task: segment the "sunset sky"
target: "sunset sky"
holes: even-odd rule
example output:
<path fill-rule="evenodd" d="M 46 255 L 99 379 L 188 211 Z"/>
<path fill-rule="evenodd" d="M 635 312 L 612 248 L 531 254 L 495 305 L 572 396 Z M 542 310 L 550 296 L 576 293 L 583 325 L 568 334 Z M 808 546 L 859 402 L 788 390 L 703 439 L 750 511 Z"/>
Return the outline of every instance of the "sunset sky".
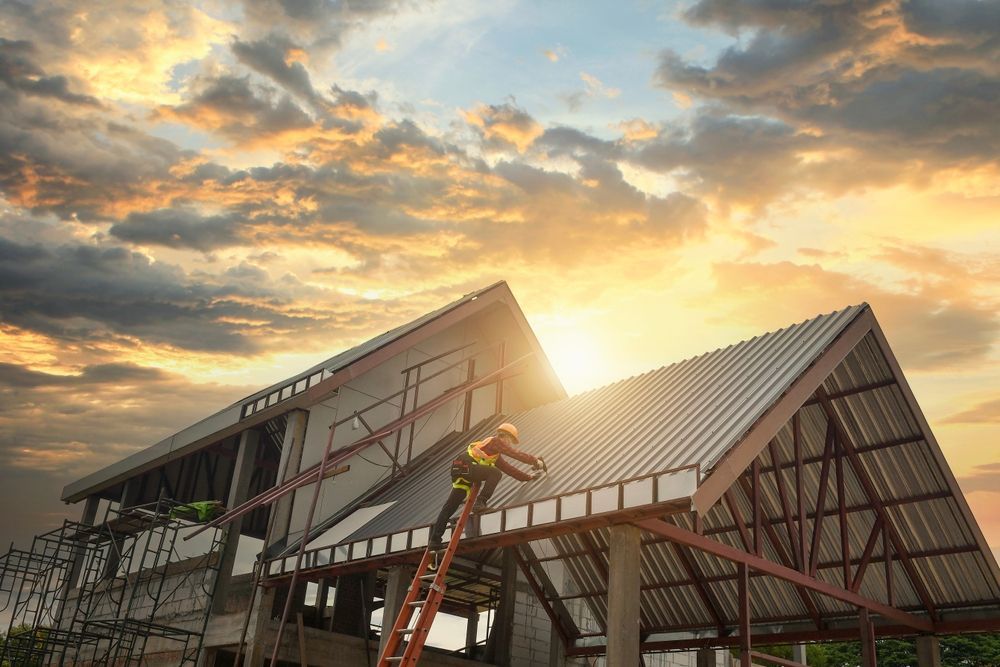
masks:
<path fill-rule="evenodd" d="M 0 500 L 2 549 L 81 512 L 57 500 L 64 484 L 128 455 L 251 392 L 498 279 L 507 280 L 569 392 L 585 389 L 862 301 L 870 302 L 995 552 L 1000 552 L 1000 97 L 1000 2 L 715 0 L 663 3 L 268 0 L 255 1 L 7 0 L 0 4 Z"/>

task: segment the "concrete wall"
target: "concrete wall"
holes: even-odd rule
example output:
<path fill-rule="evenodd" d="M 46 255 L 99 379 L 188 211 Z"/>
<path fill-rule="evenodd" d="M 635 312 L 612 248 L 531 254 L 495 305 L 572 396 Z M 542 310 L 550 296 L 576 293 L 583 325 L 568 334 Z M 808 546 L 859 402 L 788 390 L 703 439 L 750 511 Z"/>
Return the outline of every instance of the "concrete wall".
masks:
<path fill-rule="evenodd" d="M 402 389 L 404 381 L 403 369 L 447 351 L 474 341 L 479 345 L 493 345 L 503 338 L 514 336 L 513 321 L 506 312 L 492 312 L 463 322 L 388 360 L 376 368 L 344 384 L 337 395 L 310 408 L 301 465 L 303 469 L 320 461 L 329 436 L 329 426 Z M 333 515 L 387 476 L 391 470 L 391 458 L 376 444 L 348 460 L 351 470 L 324 483 L 314 519 L 314 525 Z M 405 463 L 411 430 L 413 434 L 412 455 L 417 456 L 449 433 L 462 430 L 464 399 L 459 397 L 403 429 L 399 435 L 401 460 Z M 420 385 L 418 406 L 466 381 L 465 367 L 460 366 Z M 313 492 L 311 485 L 296 492 L 289 532 L 293 539 L 302 533 Z M 495 386 L 487 386 L 473 392 L 471 423 L 475 423 L 493 414 L 495 409 Z M 400 417 L 400 396 L 362 415 L 374 430 Z M 526 409 L 517 380 L 505 383 L 503 409 L 506 414 Z M 369 433 L 363 426 L 355 430 L 349 421 L 336 429 L 333 449 L 350 445 Z M 476 375 L 480 377 L 496 369 L 499 359 L 492 348 L 476 358 Z M 422 370 L 423 378 L 431 375 L 468 354 L 466 350 L 427 365 Z M 508 362 L 523 354 L 522 345 L 512 345 L 505 358 Z M 393 434 L 383 442 L 390 451 L 395 451 L 397 434 Z M 407 397 L 407 412 L 414 408 L 412 388 Z M 415 382 L 415 370 L 410 379 Z"/>

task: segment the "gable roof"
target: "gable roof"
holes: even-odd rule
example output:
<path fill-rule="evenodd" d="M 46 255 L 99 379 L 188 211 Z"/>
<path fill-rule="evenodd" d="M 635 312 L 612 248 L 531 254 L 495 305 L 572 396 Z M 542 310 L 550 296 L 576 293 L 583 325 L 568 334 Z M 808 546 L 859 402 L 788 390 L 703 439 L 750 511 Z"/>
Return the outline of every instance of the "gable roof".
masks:
<path fill-rule="evenodd" d="M 503 304 L 509 309 L 520 331 L 534 351 L 552 399 L 565 397 L 565 391 L 550 365 L 534 333 L 505 281 L 501 281 L 473 292 L 449 304 L 320 362 L 301 372 L 235 402 L 219 411 L 141 451 L 66 486 L 61 497 L 66 502 L 76 502 L 133 476 L 164 464 L 293 409 L 310 407 L 344 383 L 413 345 L 471 316 L 497 304 Z"/>
<path fill-rule="evenodd" d="M 490 503 L 496 506 L 514 505 L 670 470 L 695 466 L 703 473 L 712 468 L 844 328 L 867 307 L 851 307 L 539 407 L 505 418 L 518 427 L 525 450 L 544 458 L 552 473 L 541 482 L 524 485 L 505 478 Z M 352 539 L 385 533 L 432 522 L 449 487 L 447 463 L 455 453 L 449 449 L 373 502 L 388 502 L 405 498 L 407 502 L 387 511 L 360 530 Z M 489 433 L 489 428 L 468 434 L 466 441 L 475 440 Z"/>
<path fill-rule="evenodd" d="M 483 515 L 482 537 L 462 540 L 460 551 L 540 539 L 565 562 L 582 591 L 600 591 L 607 583 L 593 559 L 609 544 L 605 524 L 663 511 L 668 500 L 674 509 L 697 509 L 707 533 L 724 543 L 740 549 L 740 534 L 726 505 L 731 501 L 748 517 L 747 468 L 755 459 L 764 469 L 760 490 L 767 508 L 765 521 L 784 521 L 775 472 L 795 466 L 794 440 L 799 440 L 805 513 L 815 525 L 827 430 L 835 422 L 853 454 L 844 472 L 848 551 L 856 557 L 864 552 L 872 560 L 892 558 L 897 580 L 894 605 L 903 609 L 966 607 L 1000 610 L 1000 571 L 872 313 L 863 303 L 600 388 L 506 417 L 520 429 L 524 448 L 547 461 L 551 474 L 536 484 L 502 481 L 491 503 L 497 510 Z M 372 566 L 425 543 L 427 530 L 449 490 L 448 464 L 456 447 L 428 457 L 404 479 L 371 502 L 394 504 L 337 546 L 307 553 L 306 562 L 318 569 Z M 714 627 L 718 621 L 708 616 L 669 544 L 648 543 L 644 548 L 643 628 Z M 825 598 L 810 604 L 793 585 L 775 580 L 754 594 L 763 616 L 808 621 L 811 614 L 856 615 L 850 604 Z M 729 563 L 699 552 L 691 556 L 704 574 L 719 579 L 709 587 L 721 601 L 717 616 L 735 622 L 737 613 Z M 841 548 L 839 529 L 832 525 L 816 538 L 817 577 L 829 576 Z M 870 599 L 891 599 L 886 578 L 870 567 L 860 591 Z M 883 512 L 889 525 L 889 554 L 871 540 Z M 584 514 L 558 514 L 571 497 L 587 499 Z M 827 492 L 823 523 L 837 522 L 835 491 Z M 464 443 L 486 435 L 495 424 L 486 424 L 459 439 Z M 275 577 L 286 571 L 287 561 L 274 561 L 268 571 Z M 596 595 L 591 607 L 599 620 L 606 611 Z M 787 552 L 792 554 L 792 536 L 777 530 Z M 768 559 L 780 563 L 779 553 L 770 545 L 764 549 Z M 792 415 L 800 433 L 793 436 Z"/>

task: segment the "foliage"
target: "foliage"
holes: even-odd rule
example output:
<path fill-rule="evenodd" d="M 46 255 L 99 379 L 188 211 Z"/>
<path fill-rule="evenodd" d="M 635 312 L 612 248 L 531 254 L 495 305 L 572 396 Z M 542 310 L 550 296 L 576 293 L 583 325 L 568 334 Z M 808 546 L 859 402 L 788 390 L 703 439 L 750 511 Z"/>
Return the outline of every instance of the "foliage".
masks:
<path fill-rule="evenodd" d="M 981 634 L 977 635 L 958 635 L 943 637 L 940 641 L 942 667 L 1000 667 L 1000 634 Z M 807 660 L 810 667 L 858 667 L 861 663 L 860 642 L 834 642 L 821 644 L 812 644 L 807 647 Z M 916 642 L 911 639 L 881 639 L 876 641 L 877 663 L 880 667 L 917 667 Z M 792 658 L 791 646 L 761 646 L 755 648 L 764 653 L 788 659 Z M 733 651 L 734 655 L 738 656 L 738 651 Z"/>

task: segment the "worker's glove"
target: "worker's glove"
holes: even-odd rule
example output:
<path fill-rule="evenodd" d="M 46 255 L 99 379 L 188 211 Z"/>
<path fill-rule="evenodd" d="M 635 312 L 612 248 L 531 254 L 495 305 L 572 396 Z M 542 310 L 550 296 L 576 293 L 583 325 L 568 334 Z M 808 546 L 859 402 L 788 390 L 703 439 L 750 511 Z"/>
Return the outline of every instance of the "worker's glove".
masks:
<path fill-rule="evenodd" d="M 533 470 L 547 472 L 547 467 L 543 459 L 538 457 L 533 465 Z"/>

